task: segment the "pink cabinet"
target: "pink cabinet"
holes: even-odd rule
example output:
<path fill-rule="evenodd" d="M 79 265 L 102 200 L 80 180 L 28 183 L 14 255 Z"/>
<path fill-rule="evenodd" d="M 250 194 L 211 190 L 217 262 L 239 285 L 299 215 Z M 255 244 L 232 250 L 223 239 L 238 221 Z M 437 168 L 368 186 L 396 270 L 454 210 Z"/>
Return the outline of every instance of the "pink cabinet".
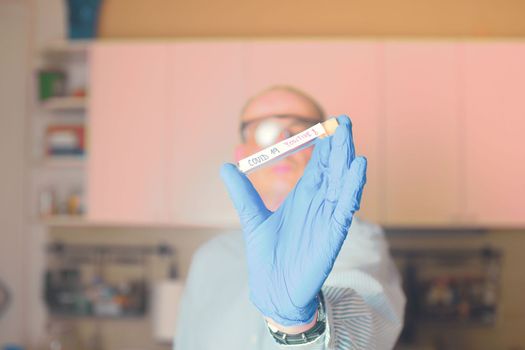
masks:
<path fill-rule="evenodd" d="M 293 85 L 310 94 L 319 101 L 329 116 L 347 114 L 352 120 L 357 153 L 368 157 L 368 181 L 363 197 L 363 204 L 358 216 L 375 221 L 380 220 L 383 201 L 381 199 L 382 190 L 381 185 L 382 161 L 379 153 L 381 128 L 380 121 L 381 104 L 379 89 L 381 69 L 379 60 L 382 44 L 362 41 L 326 41 L 297 41 L 257 42 L 248 44 L 247 52 L 246 77 L 247 90 L 251 95 L 266 87 L 279 84 Z"/>
<path fill-rule="evenodd" d="M 167 164 L 168 148 L 167 111 L 168 107 L 165 92 L 168 86 L 167 73 L 168 48 L 162 44 L 95 44 L 91 54 L 91 75 L 92 89 L 90 99 L 88 178 L 87 203 L 89 220 L 107 222 L 158 223 L 166 220 L 168 199 L 166 195 L 167 181 Z"/>
<path fill-rule="evenodd" d="M 214 225 L 234 225 L 237 220 L 218 173 L 223 161 L 233 161 L 233 150 L 238 139 L 238 120 L 240 110 L 247 97 L 270 85 L 289 84 L 298 86 L 319 99 L 329 115 L 347 114 L 353 119 L 357 151 L 369 158 L 368 182 L 361 216 L 377 221 L 381 213 L 380 175 L 382 162 L 379 155 L 380 71 L 380 43 L 330 41 L 314 42 L 202 42 L 158 43 L 100 44 L 93 49 L 91 144 L 88 202 L 90 220 L 135 223 L 172 223 Z"/>
<path fill-rule="evenodd" d="M 240 44 L 228 43 L 214 44 L 204 42 L 200 43 L 118 44 L 96 44 L 92 53 L 92 86 L 90 131 L 91 143 L 89 162 L 88 206 L 89 220 L 133 224 L 170 224 L 235 225 L 237 220 L 219 176 L 220 164 L 233 160 L 233 147 L 238 140 L 237 129 L 238 116 L 244 97 L 242 88 Z"/>
<path fill-rule="evenodd" d="M 239 139 L 239 114 L 246 97 L 244 86 L 242 45 L 237 42 L 183 42 L 169 45 L 169 71 L 167 77 L 171 84 L 167 94 L 170 137 L 167 141 L 169 154 L 167 161 L 169 168 L 168 174 L 169 220 L 176 223 L 189 224 L 229 226 L 238 224 L 238 220 L 219 174 L 221 163 L 234 161 L 234 148 Z"/>
<path fill-rule="evenodd" d="M 461 139 L 463 135 L 460 106 L 459 53 L 458 44 L 446 43 L 403 42 L 385 44 L 385 98 L 385 117 L 382 125 L 385 137 L 381 139 L 385 152 L 386 165 L 385 172 L 385 187 L 386 223 L 395 226 L 435 226 L 458 223 L 460 219 L 461 173 Z"/>
<path fill-rule="evenodd" d="M 465 44 L 463 50 L 463 64 L 465 129 L 462 141 L 464 152 L 464 176 L 466 220 L 481 225 L 496 226 L 524 226 L 525 220 L 525 45 L 521 43 L 510 43 L 473 43 Z"/>
<path fill-rule="evenodd" d="M 318 99 L 329 115 L 347 114 L 352 118 L 357 152 L 367 156 L 369 161 L 368 181 L 360 217 L 392 226 L 516 226 L 525 224 L 525 143 L 521 134 L 525 128 L 525 44 L 513 43 L 380 42 L 323 40 L 303 41 L 132 43 L 101 43 L 95 45 L 91 56 L 90 143 L 87 203 L 89 220 L 134 224 L 188 224 L 230 226 L 237 224 L 237 219 L 219 176 L 220 164 L 232 160 L 237 141 L 239 112 L 246 98 L 266 87 L 277 84 L 295 85 Z"/>
<path fill-rule="evenodd" d="M 385 133 L 386 171 L 385 176 L 386 224 L 396 226 L 453 226 L 516 227 L 525 225 L 525 142 L 522 136 L 525 124 L 525 45 L 518 43 L 427 43 L 408 42 L 387 44 L 385 50 L 385 108 L 386 116 Z"/>

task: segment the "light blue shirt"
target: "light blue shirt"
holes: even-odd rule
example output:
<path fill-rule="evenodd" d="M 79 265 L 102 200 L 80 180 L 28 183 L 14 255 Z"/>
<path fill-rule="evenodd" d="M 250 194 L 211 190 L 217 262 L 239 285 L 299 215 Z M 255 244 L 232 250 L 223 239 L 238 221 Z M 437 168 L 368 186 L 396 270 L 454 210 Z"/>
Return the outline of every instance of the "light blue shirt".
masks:
<path fill-rule="evenodd" d="M 174 350 L 267 350 L 288 348 L 304 350 L 323 349 L 392 349 L 397 339 L 403 323 L 405 298 L 401 288 L 399 274 L 390 256 L 383 232 L 378 226 L 354 219 L 352 225 L 331 272 L 322 289 L 326 303 L 327 327 L 323 335 L 313 343 L 302 345 L 278 345 L 268 330 L 262 315 L 249 301 L 248 278 L 243 237 L 241 232 L 223 234 L 202 245 L 194 255 L 178 315 Z"/>

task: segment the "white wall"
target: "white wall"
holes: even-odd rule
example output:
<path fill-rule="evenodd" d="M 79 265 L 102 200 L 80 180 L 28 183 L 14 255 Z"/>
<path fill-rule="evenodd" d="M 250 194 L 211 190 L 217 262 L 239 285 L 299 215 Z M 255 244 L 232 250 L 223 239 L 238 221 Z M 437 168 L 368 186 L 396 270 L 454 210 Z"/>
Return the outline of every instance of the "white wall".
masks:
<path fill-rule="evenodd" d="M 26 88 L 27 82 L 29 31 L 29 7 L 26 1 L 5 0 L 0 2 L 0 278 L 9 286 L 12 296 L 12 302 L 6 314 L 0 318 L 0 347 L 7 342 L 23 343 L 28 328 L 23 326 L 28 321 L 27 298 L 28 245 L 28 234 L 24 227 L 25 141 Z"/>

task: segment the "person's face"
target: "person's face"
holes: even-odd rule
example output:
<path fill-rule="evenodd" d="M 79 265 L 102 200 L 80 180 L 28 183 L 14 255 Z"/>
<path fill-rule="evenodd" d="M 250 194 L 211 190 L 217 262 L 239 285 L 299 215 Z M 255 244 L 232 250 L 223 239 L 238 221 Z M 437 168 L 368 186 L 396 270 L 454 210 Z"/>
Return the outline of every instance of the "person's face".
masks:
<path fill-rule="evenodd" d="M 257 136 L 257 126 L 268 121 L 279 125 L 282 130 L 274 143 L 288 137 L 290 133 L 297 133 L 320 121 L 319 111 L 306 98 L 284 90 L 274 90 L 259 96 L 249 104 L 241 117 L 241 122 L 246 122 L 244 143 L 238 146 L 236 153 L 236 161 L 257 152 L 268 145 L 260 145 L 261 138 Z M 252 172 L 248 175 L 250 179 L 268 208 L 275 211 L 302 175 L 311 155 L 312 149 L 307 149 L 296 153 L 272 165 L 261 168 Z M 270 117 L 274 115 L 292 115 L 300 118 L 286 117 Z"/>

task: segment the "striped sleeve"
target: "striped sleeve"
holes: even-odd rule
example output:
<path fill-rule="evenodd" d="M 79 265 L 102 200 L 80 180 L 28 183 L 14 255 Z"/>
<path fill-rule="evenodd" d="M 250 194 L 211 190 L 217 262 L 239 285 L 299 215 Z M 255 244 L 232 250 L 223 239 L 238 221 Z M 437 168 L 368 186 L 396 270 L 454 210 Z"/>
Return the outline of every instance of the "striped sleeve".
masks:
<path fill-rule="evenodd" d="M 402 327 L 403 322 L 405 299 L 401 286 L 399 274 L 390 256 L 382 230 L 376 226 L 359 223 L 357 228 L 351 231 L 339 255 L 332 271 L 322 289 L 324 295 L 327 318 L 327 327 L 324 335 L 313 343 L 293 347 L 294 349 L 307 350 L 393 349 Z M 282 349 L 291 347 L 283 344 Z"/>

